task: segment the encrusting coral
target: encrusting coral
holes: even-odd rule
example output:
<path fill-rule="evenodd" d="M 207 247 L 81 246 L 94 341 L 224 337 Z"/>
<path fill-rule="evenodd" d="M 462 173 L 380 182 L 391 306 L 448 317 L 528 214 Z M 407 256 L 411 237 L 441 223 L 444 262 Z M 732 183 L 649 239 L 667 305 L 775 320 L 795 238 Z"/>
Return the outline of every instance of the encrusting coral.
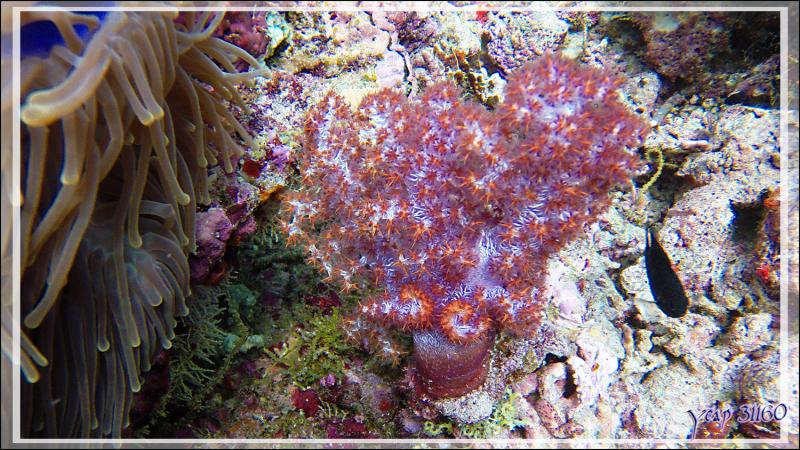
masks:
<path fill-rule="evenodd" d="M 327 95 L 309 116 L 305 128 L 305 151 L 299 155 L 299 167 L 309 187 L 288 197 L 284 228 L 290 241 L 305 243 L 311 261 L 347 290 L 363 283 L 384 288 L 384 293 L 361 304 L 360 315 L 415 332 L 417 366 L 431 368 L 421 361 L 439 357 L 438 346 L 451 346 L 452 372 L 440 380 L 426 380 L 428 392 L 434 396 L 456 396 L 477 386 L 486 372 L 473 366 L 486 364 L 484 356 L 497 328 L 525 334 L 534 330 L 543 304 L 541 289 L 548 259 L 610 205 L 609 190 L 632 177 L 641 164 L 631 150 L 640 144 L 648 126 L 618 101 L 616 91 L 622 81 L 602 72 L 549 54 L 513 73 L 508 82 L 504 101 L 492 113 L 476 104 L 461 101 L 457 90 L 449 84 L 435 84 L 414 101 L 388 89 L 366 96 L 354 112 L 337 94 Z M 457 379 L 460 386 L 438 386 Z"/>
<path fill-rule="evenodd" d="M 34 22 L 53 22 L 63 43 L 43 55 L 22 55 L 22 166 L 21 207 L 22 329 L 22 436 L 68 437 L 119 436 L 127 425 L 133 394 L 141 389 L 141 377 L 160 348 L 170 348 L 177 316 L 188 313 L 186 298 L 190 293 L 187 255 L 194 250 L 196 203 L 208 202 L 207 167 L 218 163 L 230 172 L 242 151 L 240 144 L 253 145 L 248 135 L 226 108 L 229 100 L 246 109 L 233 84 L 261 72 L 238 73 L 233 64 L 240 59 L 257 68 L 258 64 L 247 52 L 212 36 L 225 13 L 216 12 L 113 12 L 85 15 L 55 10 L 21 13 L 23 27 Z M 3 183 L 10 171 L 4 140 Z M 76 32 L 76 24 L 89 29 L 85 37 Z M 4 262 L 3 276 L 4 292 L 8 273 Z M 4 243 L 11 231 L 4 226 Z M 4 333 L 12 326 L 3 321 Z M 7 109 L 4 84 L 4 118 Z"/>

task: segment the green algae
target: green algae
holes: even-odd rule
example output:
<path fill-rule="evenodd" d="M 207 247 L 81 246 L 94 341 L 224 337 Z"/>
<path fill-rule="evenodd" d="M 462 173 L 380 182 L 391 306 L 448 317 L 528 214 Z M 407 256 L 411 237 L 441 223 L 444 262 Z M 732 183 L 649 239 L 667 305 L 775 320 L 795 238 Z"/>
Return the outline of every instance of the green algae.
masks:
<path fill-rule="evenodd" d="M 495 407 L 490 417 L 471 424 L 462 424 L 450 421 L 438 423 L 426 421 L 423 426 L 423 432 L 429 436 L 436 436 L 447 434 L 463 438 L 478 439 L 483 439 L 501 436 L 517 428 L 529 425 L 530 421 L 526 418 L 521 418 L 514 403 L 521 398 L 520 394 L 512 391 L 510 387 L 507 387 L 503 398 Z"/>
<path fill-rule="evenodd" d="M 330 314 L 313 315 L 310 319 L 302 329 L 298 329 L 287 338 L 280 347 L 273 350 L 265 350 L 266 354 L 274 361 L 285 368 L 285 374 L 289 377 L 293 384 L 303 387 L 314 385 L 322 378 L 330 374 L 340 378 L 345 371 L 343 354 L 352 353 L 354 349 L 347 341 L 341 317 L 338 308 L 333 308 Z"/>
<path fill-rule="evenodd" d="M 235 352 L 225 352 L 226 339 L 229 334 L 225 328 L 225 310 L 220 301 L 224 299 L 227 285 L 216 287 L 196 287 L 188 316 L 179 318 L 179 332 L 173 341 L 172 354 L 169 365 L 170 384 L 167 391 L 160 399 L 150 416 L 150 420 L 137 431 L 141 435 L 152 435 L 151 430 L 169 432 L 168 430 L 159 430 L 159 424 L 170 423 L 165 420 L 176 411 L 190 411 L 178 422 L 183 424 L 187 423 L 199 414 L 208 410 L 210 406 L 208 398 L 232 365 Z M 238 347 L 244 339 L 240 339 L 234 344 Z M 230 310 L 230 302 L 227 309 Z"/>

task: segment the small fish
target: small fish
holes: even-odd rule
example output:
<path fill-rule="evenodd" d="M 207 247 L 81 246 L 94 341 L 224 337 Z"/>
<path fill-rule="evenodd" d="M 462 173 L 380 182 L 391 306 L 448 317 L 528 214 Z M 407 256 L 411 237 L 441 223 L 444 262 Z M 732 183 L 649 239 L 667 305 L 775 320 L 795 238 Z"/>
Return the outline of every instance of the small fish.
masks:
<path fill-rule="evenodd" d="M 647 275 L 651 292 L 659 309 L 669 317 L 676 318 L 682 317 L 687 312 L 688 300 L 683 287 L 677 275 L 674 270 L 670 259 L 656 238 L 654 231 L 648 227 L 644 256 Z"/>

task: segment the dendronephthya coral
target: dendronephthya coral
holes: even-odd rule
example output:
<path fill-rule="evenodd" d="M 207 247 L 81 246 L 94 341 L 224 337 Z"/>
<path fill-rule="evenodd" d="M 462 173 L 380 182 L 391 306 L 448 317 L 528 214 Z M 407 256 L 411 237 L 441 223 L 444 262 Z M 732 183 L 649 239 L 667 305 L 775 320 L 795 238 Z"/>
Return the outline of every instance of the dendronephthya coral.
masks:
<path fill-rule="evenodd" d="M 60 437 L 119 436 L 126 426 L 134 392 L 141 388 L 141 376 L 161 348 L 170 348 L 177 315 L 186 314 L 189 291 L 188 254 L 194 250 L 195 204 L 208 201 L 207 166 L 217 164 L 231 172 L 244 144 L 251 145 L 250 137 L 228 111 L 226 101 L 242 103 L 233 84 L 259 72 L 238 73 L 233 64 L 240 59 L 257 68 L 258 63 L 243 50 L 211 36 L 222 19 L 222 12 L 120 12 L 78 14 L 52 9 L 21 12 L 22 40 L 39 37 L 24 34 L 26 26 L 46 24 L 63 42 L 37 55 L 23 54 L 21 65 L 21 193 L 11 188 L 10 130 L 11 86 L 3 79 L 3 351 L 9 354 L 10 312 L 10 265 L 6 264 L 11 242 L 8 207 L 16 197 L 21 203 L 21 302 L 22 436 Z M 10 63 L 4 53 L 3 66 Z"/>
<path fill-rule="evenodd" d="M 541 292 L 548 258 L 581 232 L 584 225 L 608 207 L 611 187 L 630 178 L 640 165 L 630 149 L 639 145 L 648 127 L 619 101 L 616 91 L 622 80 L 556 56 L 548 55 L 516 72 L 508 82 L 504 102 L 493 112 L 460 100 L 458 91 L 448 83 L 430 86 L 416 102 L 388 89 L 366 96 L 354 112 L 338 96 L 329 94 L 309 116 L 305 128 L 305 151 L 298 162 L 309 188 L 288 198 L 285 228 L 290 240 L 306 244 L 312 262 L 347 289 L 365 279 L 386 291 L 362 303 L 359 315 L 414 332 L 416 370 L 431 397 L 459 397 L 482 383 L 487 374 L 486 357 L 498 329 L 524 334 L 534 331 L 545 303 Z"/>

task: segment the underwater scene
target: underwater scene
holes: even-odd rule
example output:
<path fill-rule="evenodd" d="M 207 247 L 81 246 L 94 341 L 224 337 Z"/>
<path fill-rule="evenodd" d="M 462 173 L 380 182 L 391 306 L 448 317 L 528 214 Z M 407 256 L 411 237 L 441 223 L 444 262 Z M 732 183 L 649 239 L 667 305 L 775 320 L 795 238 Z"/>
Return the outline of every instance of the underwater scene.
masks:
<path fill-rule="evenodd" d="M 257 3 L 83 4 L 81 8 L 18 2 L 2 6 L 2 444 L 183 443 L 233 445 L 253 438 L 263 445 L 470 447 L 548 445 L 798 447 L 798 61 L 797 4 L 733 9 L 686 3 L 682 9 L 610 2 Z"/>

